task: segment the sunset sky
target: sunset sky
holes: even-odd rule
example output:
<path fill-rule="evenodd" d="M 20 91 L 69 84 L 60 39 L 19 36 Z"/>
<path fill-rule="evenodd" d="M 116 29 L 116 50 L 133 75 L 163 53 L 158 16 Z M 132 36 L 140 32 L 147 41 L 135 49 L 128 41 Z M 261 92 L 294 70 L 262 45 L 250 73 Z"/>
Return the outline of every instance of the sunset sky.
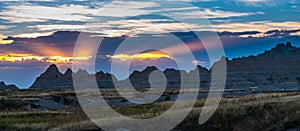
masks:
<path fill-rule="evenodd" d="M 126 39 L 131 39 L 142 38 L 146 35 L 151 36 L 153 40 L 168 37 L 170 33 L 175 36 L 185 43 L 195 57 L 195 60 L 190 61 L 184 69 L 189 70 L 193 67 L 188 65 L 201 65 L 209 69 L 210 65 L 205 49 L 197 37 L 190 31 L 205 33 L 217 33 L 223 45 L 226 57 L 233 58 L 251 55 L 256 55 L 274 47 L 278 43 L 283 43 L 289 40 L 295 46 L 300 47 L 300 0 L 232 0 L 227 1 L 207 0 L 184 0 L 180 2 L 176 2 L 172 0 L 164 1 L 110 1 L 106 0 L 98 1 L 90 1 L 82 0 L 72 1 L 50 0 L 41 1 L 39 0 L 24 0 L 20 1 L 14 0 L 0 0 L 0 81 L 4 81 L 8 84 L 16 84 L 18 87 L 25 88 L 29 87 L 35 79 L 39 75 L 51 64 L 57 64 L 61 71 L 63 72 L 70 67 L 72 62 L 90 59 L 94 56 L 84 55 L 77 57 L 73 57 L 73 50 L 76 42 L 79 35 L 84 35 L 90 37 L 84 42 L 88 45 L 96 41 L 100 38 L 104 38 L 98 51 L 96 58 L 96 70 L 101 71 L 110 72 L 110 63 L 113 59 L 119 64 L 131 60 L 132 70 L 136 69 L 140 70 L 144 68 L 148 65 L 154 65 L 162 69 L 171 67 L 176 68 L 177 53 L 179 56 L 186 53 L 175 41 L 172 46 L 162 47 L 166 49 L 174 51 L 176 55 L 171 55 L 161 51 L 148 49 L 146 45 L 151 45 L 151 40 L 135 42 L 135 44 L 145 46 L 145 50 L 137 54 L 125 53 L 115 54 L 116 48 Z M 200 21 L 208 19 L 211 24 L 210 26 Z M 180 21 L 170 18 L 170 16 L 177 17 Z"/>

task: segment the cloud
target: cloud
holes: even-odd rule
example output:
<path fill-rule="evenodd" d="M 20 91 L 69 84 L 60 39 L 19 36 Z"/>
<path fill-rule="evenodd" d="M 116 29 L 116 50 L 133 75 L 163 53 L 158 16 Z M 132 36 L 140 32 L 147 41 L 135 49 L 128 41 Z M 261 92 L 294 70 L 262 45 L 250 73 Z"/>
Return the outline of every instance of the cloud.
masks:
<path fill-rule="evenodd" d="M 35 29 L 42 31 L 66 30 L 71 31 L 80 31 L 87 32 L 100 33 L 108 36 L 109 37 L 118 37 L 124 35 L 131 36 L 135 36 L 139 34 L 159 34 L 172 32 L 179 31 L 189 31 L 189 28 L 201 28 L 196 24 L 191 24 L 185 23 L 175 22 L 171 20 L 163 19 L 142 19 L 136 20 L 128 19 L 128 20 L 106 21 L 108 22 L 91 23 L 84 25 L 68 25 L 62 24 L 44 25 L 28 26 L 28 28 Z"/>
<path fill-rule="evenodd" d="M 25 38 L 19 37 L 12 37 L 4 39 L 6 40 L 13 40 L 14 42 L 9 45 L 0 45 L 0 54 L 8 54 L 12 53 L 17 54 L 32 54 L 36 56 L 55 56 L 53 55 L 60 56 L 72 56 L 73 50 L 74 45 L 79 34 L 78 32 L 56 32 L 52 34 L 45 36 L 33 38 L 28 38 L 27 39 L 27 35 L 23 35 L 26 36 Z"/>
<path fill-rule="evenodd" d="M 29 33 L 17 34 L 12 37 L 28 38 L 36 38 L 42 36 L 48 36 L 54 33 L 52 32 L 39 32 L 35 33 Z"/>
<path fill-rule="evenodd" d="M 55 56 L 37 56 L 30 54 L 0 54 L 0 62 L 13 62 L 13 63 L 17 62 L 32 61 L 38 61 L 50 63 L 65 63 L 63 64 L 71 63 L 75 61 L 77 62 L 81 60 L 86 60 L 90 58 L 91 57 L 73 57 Z"/>
<path fill-rule="evenodd" d="M 26 2 L 43 2 L 48 1 L 46 2 L 56 1 L 54 0 L 26 0 Z M 0 2 L 20 2 L 20 0 L 0 0 Z"/>
<path fill-rule="evenodd" d="M 0 35 L 0 45 L 4 45 L 13 43 L 14 41 L 13 40 L 9 40 L 5 39 L 7 37 L 1 34 Z"/>
<path fill-rule="evenodd" d="M 300 29 L 296 29 L 298 30 L 271 30 L 264 33 L 264 34 L 268 36 L 279 37 L 285 36 L 296 35 L 300 32 Z"/>
<path fill-rule="evenodd" d="M 200 8 L 199 10 L 195 10 L 186 12 L 178 12 L 173 14 L 178 15 L 180 15 L 180 17 L 185 18 L 223 18 L 236 17 L 247 16 L 251 15 L 262 14 L 262 12 L 255 12 L 257 13 L 249 12 L 236 12 L 230 11 L 214 10 L 206 8 Z"/>
<path fill-rule="evenodd" d="M 0 30 L 10 29 L 11 28 L 16 27 L 14 26 L 2 25 L 0 25 Z"/>
<path fill-rule="evenodd" d="M 300 36 L 300 32 L 293 32 L 295 33 L 291 33 L 290 35 L 295 36 Z"/>
<path fill-rule="evenodd" d="M 14 43 L 10 43 L 10 45 L 0 45 L 0 52 L 1 60 L 6 61 L 13 61 L 28 60 L 39 60 L 46 61 L 50 62 L 52 60 L 57 62 L 72 59 L 73 53 L 73 49 L 75 45 L 79 32 L 59 31 L 61 32 L 56 32 L 50 35 L 46 35 L 41 37 L 31 38 L 27 38 L 27 34 L 25 38 L 19 37 L 6 38 L 7 41 L 11 40 Z M 159 58 L 163 57 L 170 58 L 172 57 L 162 53 L 150 52 L 153 54 L 145 54 L 139 55 L 126 53 L 113 55 L 114 51 L 125 38 L 121 37 L 117 37 L 111 38 L 105 37 L 103 43 L 99 49 L 99 52 L 104 56 L 109 56 L 109 58 L 122 60 L 131 59 L 143 59 L 143 57 L 154 58 Z M 187 44 L 183 45 L 178 43 L 174 43 L 170 46 L 162 46 L 162 50 L 172 52 L 172 55 L 182 55 L 190 52 L 182 49 L 186 46 L 193 52 L 204 50 L 203 46 L 196 36 L 192 36 L 192 32 L 182 32 L 172 34 L 182 40 L 188 39 L 187 41 L 183 41 Z M 285 37 L 295 35 L 299 35 L 299 29 L 293 30 L 272 30 L 264 32 L 255 31 L 235 32 L 218 32 L 220 39 L 228 38 L 237 39 L 243 37 L 255 36 L 264 38 L 269 37 Z M 82 33 L 91 36 L 84 42 L 90 43 L 94 43 L 98 39 L 95 33 Z M 161 34 L 161 36 L 156 36 L 154 35 L 150 38 L 159 38 L 170 34 Z M 210 43 L 210 47 L 214 47 L 214 43 Z M 21 57 L 22 54 L 31 54 Z M 9 55 L 11 54 L 17 54 L 15 55 Z M 148 41 L 145 41 L 146 44 Z"/>
<path fill-rule="evenodd" d="M 245 37 L 251 36 L 258 37 L 262 37 L 266 34 L 263 33 L 265 32 L 276 29 L 281 30 L 295 30 L 300 29 L 300 22 L 293 21 L 281 22 L 262 21 L 258 21 L 258 22 L 237 23 L 230 23 L 215 25 L 213 25 L 213 28 L 217 30 L 214 30 L 220 32 L 226 31 L 233 32 L 244 32 L 249 31 L 249 29 L 260 32 L 262 33 L 256 34 L 246 34 Z"/>
<path fill-rule="evenodd" d="M 237 37 L 249 35 L 256 35 L 262 33 L 258 31 L 252 31 L 238 32 L 231 32 L 225 31 L 223 32 L 219 32 L 218 34 L 223 37 L 227 37 L 225 36 L 232 37 Z"/>
<path fill-rule="evenodd" d="M 114 25 L 113 32 L 109 35 L 112 36 L 116 36 L 125 35 L 132 36 L 140 34 L 160 34 L 178 31 L 189 31 L 189 28 L 198 28 L 200 27 L 196 24 L 192 24 L 176 22 L 158 22 L 162 20 L 123 20 L 121 21 L 111 21 L 107 22 L 110 23 Z"/>
<path fill-rule="evenodd" d="M 118 17 L 122 17 L 135 16 L 139 15 L 152 13 L 157 10 L 151 10 L 150 8 L 152 7 L 159 6 L 159 4 L 158 2 L 134 1 L 114 1 L 106 5 L 104 5 L 104 8 L 100 8 L 100 10 L 94 15 L 99 16 Z"/>
<path fill-rule="evenodd" d="M 248 6 L 270 6 L 281 5 L 287 2 L 284 0 L 236 0 L 237 2 L 242 3 L 243 3 Z"/>
<path fill-rule="evenodd" d="M 131 16 L 137 16 L 151 14 L 172 15 L 178 18 L 194 19 L 211 18 L 227 18 L 247 16 L 260 14 L 264 14 L 261 12 L 250 12 L 226 11 L 219 9 L 200 8 L 192 5 L 171 5 L 167 6 L 156 1 L 151 1 L 147 2 L 141 1 L 113 1 L 111 2 L 93 2 L 92 6 L 84 5 L 67 4 L 55 6 L 42 5 L 26 3 L 17 5 L 9 5 L 2 10 L 1 13 L 0 18 L 12 23 L 28 23 L 22 26 L 23 30 L 19 31 L 18 34 L 13 34 L 13 36 L 28 37 L 34 37 L 43 36 L 45 34 L 59 30 L 66 31 L 79 31 L 100 33 L 105 34 L 109 34 L 110 37 L 115 37 L 132 34 L 132 36 L 139 34 L 147 34 L 151 33 L 155 34 L 179 31 L 188 31 L 189 29 L 193 29 L 197 31 L 210 30 L 207 25 L 202 25 L 199 23 L 183 23 L 173 21 L 165 18 L 163 19 L 154 17 L 151 19 L 125 20 L 126 17 Z M 35 22 L 38 24 L 27 24 L 30 22 Z"/>
<path fill-rule="evenodd" d="M 76 42 L 79 32 L 59 31 L 61 32 L 56 32 L 48 36 L 33 38 L 8 38 L 15 41 L 9 45 L 0 45 L 0 68 L 14 70 L 11 68 L 17 69 L 19 68 L 24 69 L 24 67 L 37 67 L 43 70 L 39 72 L 37 71 L 35 76 L 30 77 L 33 79 L 51 63 L 57 63 L 66 66 L 70 66 L 70 63 L 63 61 L 71 61 L 73 53 L 74 46 Z M 233 47 L 237 46 L 241 48 L 241 50 L 233 50 L 234 48 L 226 53 L 231 54 L 228 56 L 240 56 L 244 54 L 254 54 L 249 51 L 254 51 L 258 52 L 270 47 L 275 46 L 261 47 L 258 49 L 252 47 L 254 43 L 261 46 L 276 44 L 273 40 L 278 40 L 269 35 L 278 32 L 287 32 L 285 33 L 276 33 L 279 34 L 287 34 L 294 35 L 294 33 L 300 33 L 295 30 L 273 30 L 271 31 L 266 31 L 266 35 L 256 38 L 241 38 L 241 35 L 256 35 L 257 31 L 239 32 L 223 32 L 219 33 L 226 52 L 229 46 Z M 128 57 L 133 60 L 132 67 L 137 66 L 141 69 L 148 65 L 160 65 L 161 68 L 176 67 L 176 63 L 169 63 L 172 61 L 176 61 L 179 56 L 186 54 L 188 50 L 183 50 L 185 45 L 174 44 L 162 48 L 162 50 L 166 51 L 171 54 L 174 59 L 167 58 L 160 54 L 153 57 L 144 53 L 144 55 L 137 56 L 136 54 L 124 53 Z M 209 68 L 209 61 L 198 54 L 206 51 L 200 41 L 193 36 L 191 36 L 192 32 L 180 32 L 178 33 L 173 33 L 179 38 L 189 40 L 185 41 L 186 45 L 195 55 L 194 65 L 196 63 Z M 115 37 L 113 38 L 105 38 L 98 51 L 98 56 L 104 56 L 108 55 L 112 56 L 116 56 L 115 58 L 118 63 L 116 64 L 124 64 L 124 61 L 121 61 L 122 56 L 119 54 L 113 55 L 116 50 L 126 37 Z M 97 57 L 98 65 L 102 67 L 96 70 L 110 71 L 109 58 L 105 57 Z M 283 40 L 290 39 L 289 35 L 283 35 Z M 151 41 L 144 41 L 143 45 L 147 45 L 151 44 Z M 210 48 L 214 47 L 213 43 L 209 43 Z M 192 60 L 185 63 L 192 65 Z M 92 33 L 83 33 L 87 35 L 95 35 Z M 240 54 L 235 54 L 235 52 L 243 52 Z M 162 36 L 157 36 L 152 38 L 154 39 Z M 264 32 L 260 32 L 259 34 L 264 34 Z M 93 43 L 89 41 L 85 41 L 88 43 Z M 299 34 L 298 37 L 292 37 L 299 39 Z M 146 59 L 148 58 L 155 58 L 153 59 Z M 89 37 L 92 39 L 95 37 Z M 267 44 L 260 44 L 265 43 Z"/>
<path fill-rule="evenodd" d="M 47 35 L 48 33 L 44 34 L 44 36 L 32 37 L 31 38 L 32 34 L 28 35 L 18 35 L 18 37 L 9 37 L 3 40 L 14 41 L 9 45 L 0 45 L 0 62 L 16 62 L 18 63 L 26 61 L 39 61 L 49 63 L 70 63 L 74 61 L 78 61 L 90 58 L 90 56 L 82 57 L 73 57 L 73 49 L 78 36 L 79 32 L 67 32 L 60 31 L 62 32 L 57 32 Z M 93 39 L 95 38 L 90 38 Z"/>
<path fill-rule="evenodd" d="M 13 40 L 6 40 L 0 39 L 0 46 L 2 44 L 3 45 L 10 44 L 14 42 Z"/>
<path fill-rule="evenodd" d="M 192 64 L 196 65 L 200 65 L 203 66 L 207 63 L 206 62 L 197 60 L 193 60 L 192 63 Z"/>
<path fill-rule="evenodd" d="M 92 17 L 86 16 L 90 14 L 96 13 L 95 10 L 91 9 L 85 6 L 79 5 L 63 5 L 56 7 L 46 6 L 27 4 L 21 4 L 23 5 L 18 5 L 10 6 L 6 7 L 1 13 L 1 14 L 0 18 L 14 23 L 31 22 L 45 22 L 49 20 L 71 21 L 86 21 L 92 19 Z"/>
<path fill-rule="evenodd" d="M 92 26 L 85 25 L 81 25 L 69 24 L 71 25 L 63 24 L 48 24 L 46 25 L 40 25 L 28 26 L 28 28 L 34 29 L 38 29 L 40 31 L 45 31 L 60 30 L 73 31 L 77 30 L 78 31 L 86 29 L 89 27 L 90 27 Z"/>
<path fill-rule="evenodd" d="M 108 55 L 106 56 L 112 59 L 121 60 L 121 61 L 134 60 L 142 61 L 145 60 L 154 60 L 162 58 L 166 58 L 173 59 L 173 57 L 169 55 L 164 53 L 154 52 L 144 52 L 146 53 L 134 54 L 135 55 L 124 54 Z"/>
<path fill-rule="evenodd" d="M 89 6 L 69 4 L 69 5 L 66 4 L 55 7 L 53 6 L 49 6 L 29 4 L 14 5 L 5 7 L 0 16 L 1 19 L 14 23 L 31 22 L 46 22 L 50 20 L 67 21 L 75 21 L 86 22 L 96 20 L 95 16 L 119 17 L 125 17 L 135 15 L 137 15 L 154 12 L 153 11 L 144 9 L 145 8 L 157 5 L 156 3 L 152 2 L 122 1 L 114 1 L 110 3 L 97 2 L 98 6 L 94 8 L 90 8 Z"/>

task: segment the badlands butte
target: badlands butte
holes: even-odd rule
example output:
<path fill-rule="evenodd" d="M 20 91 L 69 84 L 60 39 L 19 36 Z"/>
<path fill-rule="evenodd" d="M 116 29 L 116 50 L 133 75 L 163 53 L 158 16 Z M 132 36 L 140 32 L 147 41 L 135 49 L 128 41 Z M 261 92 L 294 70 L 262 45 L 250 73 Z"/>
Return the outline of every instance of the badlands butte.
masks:
<path fill-rule="evenodd" d="M 226 89 L 239 89 L 247 91 L 253 89 L 257 91 L 291 91 L 300 89 L 300 48 L 294 46 L 289 42 L 282 44 L 278 44 L 273 48 L 255 56 L 252 55 L 247 57 L 237 58 L 230 60 L 224 57 L 220 60 L 226 60 L 227 68 L 227 72 Z M 88 74 L 88 72 L 84 70 L 80 70 L 75 73 L 69 68 L 65 73 L 61 73 L 54 63 L 43 73 L 39 76 L 29 88 L 29 89 L 50 90 L 55 90 L 59 89 L 66 90 L 74 89 L 72 76 L 84 79 L 87 83 L 87 87 L 90 78 L 95 76 L 99 89 L 113 89 L 114 87 L 113 80 L 117 80 L 113 74 L 105 73 L 101 71 L 94 74 Z M 160 71 L 166 76 L 167 82 L 167 88 L 174 89 L 180 88 L 181 80 L 180 72 L 188 75 L 192 72 L 199 71 L 200 79 L 200 89 L 209 89 L 211 81 L 211 69 L 207 69 L 198 65 L 195 70 L 188 73 L 184 71 L 180 71 L 175 69 L 166 69 L 163 71 L 158 70 L 155 66 L 150 66 L 141 71 L 135 71 L 127 78 L 136 89 L 146 89 L 150 88 L 149 75 L 154 71 Z M 192 77 L 188 78 L 192 80 Z"/>

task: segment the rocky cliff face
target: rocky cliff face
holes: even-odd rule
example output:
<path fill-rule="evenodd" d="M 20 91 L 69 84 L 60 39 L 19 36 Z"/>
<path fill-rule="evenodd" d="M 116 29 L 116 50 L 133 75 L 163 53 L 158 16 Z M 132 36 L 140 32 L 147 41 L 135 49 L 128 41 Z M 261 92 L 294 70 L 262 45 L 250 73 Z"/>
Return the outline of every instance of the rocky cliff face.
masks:
<path fill-rule="evenodd" d="M 113 80 L 117 80 L 114 75 L 108 74 L 110 73 L 105 73 L 101 71 L 99 73 L 98 71 L 95 75 L 98 87 L 104 89 L 102 88 L 107 89 L 114 88 Z"/>
<path fill-rule="evenodd" d="M 144 69 L 144 70 L 140 72 L 141 71 L 134 71 L 129 77 L 129 79 L 133 87 L 137 89 L 145 89 L 150 88 L 149 77 L 150 73 L 157 70 L 158 72 L 158 69 L 157 68 L 153 66 L 150 66 Z"/>
<path fill-rule="evenodd" d="M 227 60 L 228 67 L 228 71 L 227 88 L 241 88 L 253 86 L 264 87 L 272 87 L 280 85 L 293 85 L 294 87 L 300 83 L 300 67 L 299 69 L 300 61 L 300 48 L 292 46 L 290 42 L 285 43 L 287 44 L 279 44 L 274 48 L 270 50 L 256 56 L 251 56 L 242 58 L 238 58 L 231 60 Z"/>
<path fill-rule="evenodd" d="M 72 81 L 70 78 L 69 73 L 66 75 L 60 73 L 56 65 L 52 64 L 54 65 L 50 65 L 48 69 L 37 78 L 30 88 L 31 89 L 69 89 L 73 87 Z"/>
<path fill-rule="evenodd" d="M 294 47 L 289 41 L 285 44 L 279 44 L 275 47 L 270 50 L 267 50 L 263 53 L 256 56 L 252 56 L 237 58 L 230 60 L 226 59 L 227 68 L 227 72 L 226 89 L 230 88 L 247 89 L 254 86 L 264 89 L 281 88 L 289 88 L 300 89 L 300 48 Z M 149 87 L 149 82 L 146 81 L 149 75 L 152 71 L 157 69 L 153 67 L 147 67 L 144 71 L 140 72 L 136 71 L 130 76 L 132 84 L 133 82 L 136 87 Z M 176 88 L 180 87 L 180 71 L 173 69 L 166 69 L 164 72 L 167 78 L 168 82 L 168 87 L 172 88 Z M 200 88 L 209 88 L 211 81 L 211 69 L 209 70 L 198 65 L 197 69 L 200 75 Z M 140 86 L 145 85 L 147 86 Z"/>
<path fill-rule="evenodd" d="M 86 85 L 86 89 L 91 82 L 92 77 L 96 77 L 97 83 L 100 89 L 101 88 L 111 88 L 113 87 L 112 78 L 114 78 L 111 74 L 100 72 L 99 72 L 95 75 L 91 75 L 86 71 L 81 69 L 75 73 L 70 69 L 67 69 L 65 73 L 63 74 L 58 70 L 57 66 L 53 64 L 53 65 L 48 66 L 50 67 L 36 79 L 30 88 L 31 89 L 73 89 L 74 87 L 73 82 L 73 78 L 82 80 L 84 82 L 80 84 Z"/>

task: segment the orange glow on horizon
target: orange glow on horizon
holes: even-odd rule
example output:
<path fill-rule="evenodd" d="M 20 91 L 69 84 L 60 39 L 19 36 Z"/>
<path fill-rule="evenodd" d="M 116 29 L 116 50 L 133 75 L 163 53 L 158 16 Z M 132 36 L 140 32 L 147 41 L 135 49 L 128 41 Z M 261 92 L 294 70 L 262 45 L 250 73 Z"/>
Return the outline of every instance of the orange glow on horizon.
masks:
<path fill-rule="evenodd" d="M 1 45 L 10 44 L 14 42 L 14 40 L 6 40 L 0 39 L 0 45 L 3 44 Z"/>
<path fill-rule="evenodd" d="M 90 58 L 91 57 L 72 57 L 54 56 L 40 56 L 29 54 L 0 54 L 0 62 L 20 62 L 29 60 L 33 60 L 38 61 L 50 63 L 70 63 L 75 60 L 86 60 Z"/>
<path fill-rule="evenodd" d="M 111 55 L 113 56 L 108 55 L 107 57 L 109 57 L 113 59 L 117 59 L 122 61 L 131 60 L 138 60 L 151 59 L 155 60 L 153 59 L 166 58 L 173 59 L 173 57 L 167 54 L 156 52 L 146 52 L 148 53 L 144 53 L 132 55 L 125 54 Z"/>

